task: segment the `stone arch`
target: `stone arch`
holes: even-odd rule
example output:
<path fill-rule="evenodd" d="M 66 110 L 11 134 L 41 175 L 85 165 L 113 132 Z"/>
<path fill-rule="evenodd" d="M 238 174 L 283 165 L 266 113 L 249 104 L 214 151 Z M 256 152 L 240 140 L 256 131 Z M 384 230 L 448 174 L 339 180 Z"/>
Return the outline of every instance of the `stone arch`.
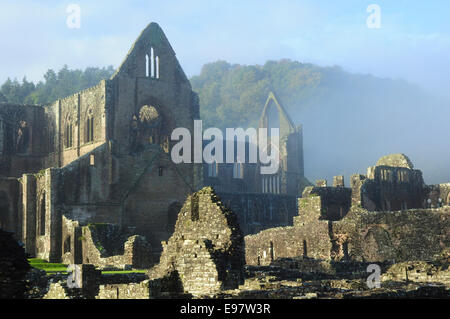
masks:
<path fill-rule="evenodd" d="M 65 119 L 64 124 L 64 140 L 63 138 L 65 148 L 69 148 L 73 147 L 73 137 L 74 121 L 71 115 L 69 114 L 68 114 Z"/>
<path fill-rule="evenodd" d="M 95 134 L 95 126 L 93 110 L 92 108 L 88 108 L 85 113 L 84 116 L 83 120 L 82 120 L 84 124 L 84 140 L 86 143 L 95 141 L 94 140 Z"/>
<path fill-rule="evenodd" d="M 20 120 L 18 124 L 17 136 L 16 141 L 16 149 L 17 153 L 27 153 L 29 145 L 30 139 L 30 131 L 29 124 L 24 120 Z"/>
<path fill-rule="evenodd" d="M 9 211 L 10 207 L 8 194 L 4 191 L 0 191 L 0 228 L 3 229 L 8 229 L 9 227 L 9 215 L 10 217 Z"/>
<path fill-rule="evenodd" d="M 362 242 L 363 260 L 372 262 L 379 261 L 383 261 L 387 260 L 391 258 L 393 254 L 393 247 L 394 247 L 389 234 L 383 227 L 379 226 L 372 226 L 367 232 Z"/>
<path fill-rule="evenodd" d="M 280 138 L 287 136 L 291 133 L 295 133 L 296 129 L 294 123 L 284 108 L 279 102 L 275 96 L 273 92 L 270 92 L 266 101 L 260 120 L 260 127 L 266 127 L 264 128 L 275 127 L 280 127 Z M 279 123 L 274 123 L 272 117 L 272 124 L 270 120 L 271 115 L 275 115 L 276 119 L 275 120 Z M 279 124 L 276 126 L 272 125 Z"/>
<path fill-rule="evenodd" d="M 164 151 L 169 152 L 169 136 L 171 132 L 169 122 L 168 124 L 167 117 L 163 113 L 157 103 L 153 103 L 146 104 L 140 107 L 132 116 L 130 127 L 130 149 L 132 153 L 136 153 L 142 151 L 147 145 L 152 144 L 160 145 Z"/>

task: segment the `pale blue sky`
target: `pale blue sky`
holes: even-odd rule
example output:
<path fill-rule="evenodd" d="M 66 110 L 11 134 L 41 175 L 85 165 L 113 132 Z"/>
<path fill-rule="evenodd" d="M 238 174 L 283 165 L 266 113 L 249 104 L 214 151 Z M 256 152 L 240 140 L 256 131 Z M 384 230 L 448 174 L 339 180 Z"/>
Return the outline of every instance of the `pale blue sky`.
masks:
<path fill-rule="evenodd" d="M 263 64 L 268 59 L 276 60 L 285 58 L 324 65 L 339 65 L 350 72 L 371 73 L 380 77 L 403 78 L 439 92 L 447 93 L 449 84 L 448 77 L 450 73 L 450 1 L 358 0 L 328 1 L 284 0 L 279 1 L 257 0 L 225 1 L 209 0 L 127 1 L 119 2 L 109 0 L 91 1 L 1 1 L 0 2 L 0 84 L 8 77 L 21 79 L 26 74 L 30 80 L 39 80 L 48 68 L 58 69 L 65 63 L 71 68 L 112 65 L 117 67 L 140 32 L 149 22 L 157 22 L 163 29 L 176 52 L 181 65 L 189 76 L 199 74 L 202 64 L 222 59 L 233 63 L 250 64 Z M 66 8 L 71 3 L 79 4 L 81 9 L 81 29 L 69 29 L 66 25 Z M 366 22 L 369 15 L 366 11 L 367 6 L 373 3 L 381 6 L 381 29 L 367 29 Z"/>

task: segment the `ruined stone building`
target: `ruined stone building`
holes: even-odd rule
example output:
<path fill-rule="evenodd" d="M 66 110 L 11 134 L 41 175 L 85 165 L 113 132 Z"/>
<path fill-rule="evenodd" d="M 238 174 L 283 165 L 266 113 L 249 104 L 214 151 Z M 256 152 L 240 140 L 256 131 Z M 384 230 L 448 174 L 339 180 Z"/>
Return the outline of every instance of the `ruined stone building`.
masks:
<path fill-rule="evenodd" d="M 367 175 L 351 175 L 351 188 L 345 187 L 342 175 L 334 177 L 333 186 L 328 186 L 325 180 L 317 180 L 317 186 L 306 187 L 298 201 L 298 214 L 294 217 L 293 226 L 272 228 L 246 237 L 246 260 L 248 264 L 270 264 L 277 259 L 299 257 L 336 261 L 347 260 L 370 262 L 421 260 L 431 260 L 446 252 L 450 246 L 450 184 L 424 185 L 421 171 L 415 169 L 408 157 L 402 154 L 393 154 L 381 158 L 376 165 L 367 169 Z"/>
<path fill-rule="evenodd" d="M 303 134 L 301 126 L 295 126 L 289 115 L 276 97 L 273 92 L 269 92 L 267 100 L 263 108 L 260 120 L 259 127 L 268 129 L 269 139 L 270 139 L 270 128 L 279 128 L 280 133 L 278 150 L 280 163 L 278 172 L 274 174 L 261 174 L 260 167 L 261 163 L 249 163 L 249 142 L 245 143 L 246 157 L 244 163 L 239 163 L 236 158 L 237 146 L 235 146 L 234 157 L 234 163 L 219 163 L 205 164 L 203 169 L 204 181 L 205 185 L 213 185 L 217 192 L 223 192 L 258 193 L 271 194 L 284 194 L 296 196 L 309 184 L 304 175 L 303 150 Z M 226 154 L 226 147 L 222 153 Z"/>
<path fill-rule="evenodd" d="M 279 128 L 279 168 L 276 174 L 262 174 L 260 168 L 262 163 L 250 163 L 249 158 L 250 141 L 245 141 L 245 163 L 240 163 L 236 158 L 238 144 L 236 143 L 234 154 L 235 163 L 215 163 L 203 165 L 203 186 L 212 186 L 220 197 L 238 216 L 241 228 L 245 234 L 255 233 L 263 229 L 291 224 L 296 212 L 297 198 L 306 186 L 310 185 L 304 174 L 303 147 L 303 134 L 301 126 L 295 126 L 289 115 L 273 92 L 269 92 L 268 97 L 262 111 L 259 123 L 259 128 L 267 128 L 269 134 L 268 139 L 270 144 L 270 128 Z M 222 153 L 227 154 L 225 146 Z"/>
<path fill-rule="evenodd" d="M 0 103 L 0 227 L 13 232 L 21 239 L 29 255 L 57 262 L 131 265 L 143 267 L 152 261 L 134 257 L 134 252 L 149 250 L 158 258 L 162 249 L 161 242 L 168 240 L 174 229 L 178 213 L 188 195 L 204 186 L 212 185 L 218 191 L 226 204 L 235 211 L 244 233 L 253 233 L 266 228 L 291 224 L 296 211 L 296 198 L 306 181 L 303 170 L 302 132 L 300 127 L 295 127 L 284 109 L 271 92 L 264 108 L 261 126 L 281 127 L 280 162 L 279 174 L 262 177 L 257 164 L 221 164 L 213 167 L 186 163 L 174 164 L 170 157 L 172 143 L 170 136 L 175 128 L 182 127 L 193 131 L 194 119 L 199 119 L 199 101 L 161 28 L 152 22 L 139 36 L 115 74 L 110 79 L 101 81 L 98 85 L 43 106 Z"/>
<path fill-rule="evenodd" d="M 141 34 L 114 75 L 93 87 L 43 106 L 0 103 L 0 228 L 14 233 L 24 243 L 27 254 L 51 261 L 69 263 L 91 263 L 99 266 L 118 265 L 145 268 L 157 262 L 163 249 L 162 242 L 166 242 L 176 230 L 175 224 L 185 201 L 192 193 L 206 186 L 212 186 L 224 206 L 234 212 L 243 235 L 257 234 L 256 245 L 249 239 L 247 260 L 264 251 L 267 240 L 258 240 L 282 226 L 294 227 L 313 220 L 323 232 L 324 237 L 313 239 L 321 232 L 302 235 L 295 244 L 280 241 L 283 236 L 277 236 L 270 246 L 285 245 L 293 249 L 304 242 L 330 242 L 331 222 L 340 222 L 354 206 L 371 211 L 401 210 L 440 207 L 450 203 L 450 184 L 428 186 L 423 183 L 422 175 L 403 154 L 384 157 L 364 175 L 352 175 L 350 189 L 344 186 L 343 177 L 336 177 L 333 187 L 326 187 L 326 181 L 319 181 L 317 187 L 311 187 L 304 175 L 302 128 L 296 127 L 277 97 L 270 92 L 263 109 L 259 126 L 265 128 L 280 128 L 280 167 L 276 174 L 262 175 L 259 163 L 208 164 L 174 163 L 170 155 L 173 144 L 169 136 L 178 126 L 193 131 L 194 120 L 199 118 L 199 101 L 180 65 L 170 44 L 157 24 L 151 23 Z M 306 243 L 301 249 L 306 255 L 313 251 Z M 202 245 L 201 254 L 208 254 Z"/>
<path fill-rule="evenodd" d="M 16 105 L 0 101 L 0 236 L 5 237 L 6 253 L 17 249 L 12 236 L 22 241 L 27 254 L 53 262 L 84 265 L 74 267 L 82 272 L 88 295 L 96 298 L 149 297 L 175 291 L 180 294 L 211 295 L 240 287 L 245 281 L 244 265 L 270 265 L 283 259 L 298 258 L 306 265 L 328 261 L 382 262 L 387 261 L 430 260 L 447 252 L 450 245 L 450 184 L 425 185 L 421 173 L 404 154 L 395 154 L 383 157 L 363 175 L 351 175 L 349 187 L 344 186 L 344 176 L 336 176 L 331 187 L 322 179 L 312 186 L 304 176 L 302 127 L 295 125 L 274 93 L 269 93 L 259 123 L 260 128 L 279 128 L 279 171 L 271 175 L 261 174 L 261 163 L 248 163 L 249 143 L 245 142 L 246 162 L 202 164 L 185 163 L 175 164 L 171 158 L 173 143 L 170 137 L 173 130 L 181 127 L 193 131 L 194 120 L 199 118 L 199 101 L 161 28 L 152 22 L 142 32 L 113 76 L 95 86 L 46 105 Z M 124 282 L 103 276 L 93 266 L 149 269 L 147 280 L 135 279 Z M 5 270 L 0 284 L 8 285 L 26 272 L 26 257 L 21 250 L 1 265 Z M 55 283 L 46 297 L 70 295 L 70 287 Z M 11 260 L 18 266 L 11 269 Z"/>
<path fill-rule="evenodd" d="M 161 257 L 160 263 L 149 271 L 149 278 L 158 278 L 169 277 L 174 274 L 179 277 L 184 291 L 199 295 L 216 293 L 226 289 L 234 289 L 244 282 L 244 276 L 243 267 L 245 263 L 244 238 L 238 224 L 236 214 L 225 207 L 211 187 L 206 187 L 189 196 L 180 211 L 176 224 L 175 230 L 169 241 L 164 243 L 164 250 Z"/>
<path fill-rule="evenodd" d="M 174 164 L 170 157 L 170 134 L 175 127 L 192 128 L 194 119 L 199 118 L 199 107 L 197 95 L 192 91 L 190 83 L 178 62 L 174 51 L 157 23 L 151 23 L 140 35 L 123 62 L 112 77 L 95 86 L 44 106 L 0 104 L 0 226 L 15 233 L 24 243 L 29 254 L 53 261 L 72 261 L 83 256 L 74 250 L 80 248 L 81 228 L 89 224 L 108 223 L 119 225 L 131 234 L 144 235 L 156 251 L 162 240 L 167 240 L 181 204 L 195 188 L 195 164 Z"/>

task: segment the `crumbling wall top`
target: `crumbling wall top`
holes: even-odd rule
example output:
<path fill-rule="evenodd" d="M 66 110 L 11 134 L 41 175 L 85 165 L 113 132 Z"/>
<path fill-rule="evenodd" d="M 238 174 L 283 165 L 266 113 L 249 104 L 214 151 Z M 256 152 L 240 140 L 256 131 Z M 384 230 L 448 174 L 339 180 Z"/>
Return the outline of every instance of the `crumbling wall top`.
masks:
<path fill-rule="evenodd" d="M 398 167 L 402 167 L 410 169 L 413 169 L 414 167 L 412 163 L 409 158 L 405 155 L 400 153 L 396 154 L 392 154 L 385 156 L 382 157 L 377 161 L 376 166 L 385 166 Z"/>

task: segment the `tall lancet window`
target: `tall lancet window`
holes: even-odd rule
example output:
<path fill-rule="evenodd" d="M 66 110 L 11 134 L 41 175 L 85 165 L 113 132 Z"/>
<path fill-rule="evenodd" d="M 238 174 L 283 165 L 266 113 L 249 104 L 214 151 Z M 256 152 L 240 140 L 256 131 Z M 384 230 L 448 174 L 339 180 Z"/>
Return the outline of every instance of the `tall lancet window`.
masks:
<path fill-rule="evenodd" d="M 156 56 L 155 61 L 156 77 L 158 80 L 159 78 L 159 56 Z"/>
<path fill-rule="evenodd" d="M 150 62 L 148 54 L 146 54 L 145 57 L 145 67 L 146 77 L 149 77 Z"/>
<path fill-rule="evenodd" d="M 151 77 L 155 77 L 155 65 L 154 61 L 155 61 L 154 55 L 154 51 L 153 47 L 151 47 L 150 58 L 150 62 L 151 60 L 150 64 L 151 68 L 150 69 L 150 75 Z"/>

